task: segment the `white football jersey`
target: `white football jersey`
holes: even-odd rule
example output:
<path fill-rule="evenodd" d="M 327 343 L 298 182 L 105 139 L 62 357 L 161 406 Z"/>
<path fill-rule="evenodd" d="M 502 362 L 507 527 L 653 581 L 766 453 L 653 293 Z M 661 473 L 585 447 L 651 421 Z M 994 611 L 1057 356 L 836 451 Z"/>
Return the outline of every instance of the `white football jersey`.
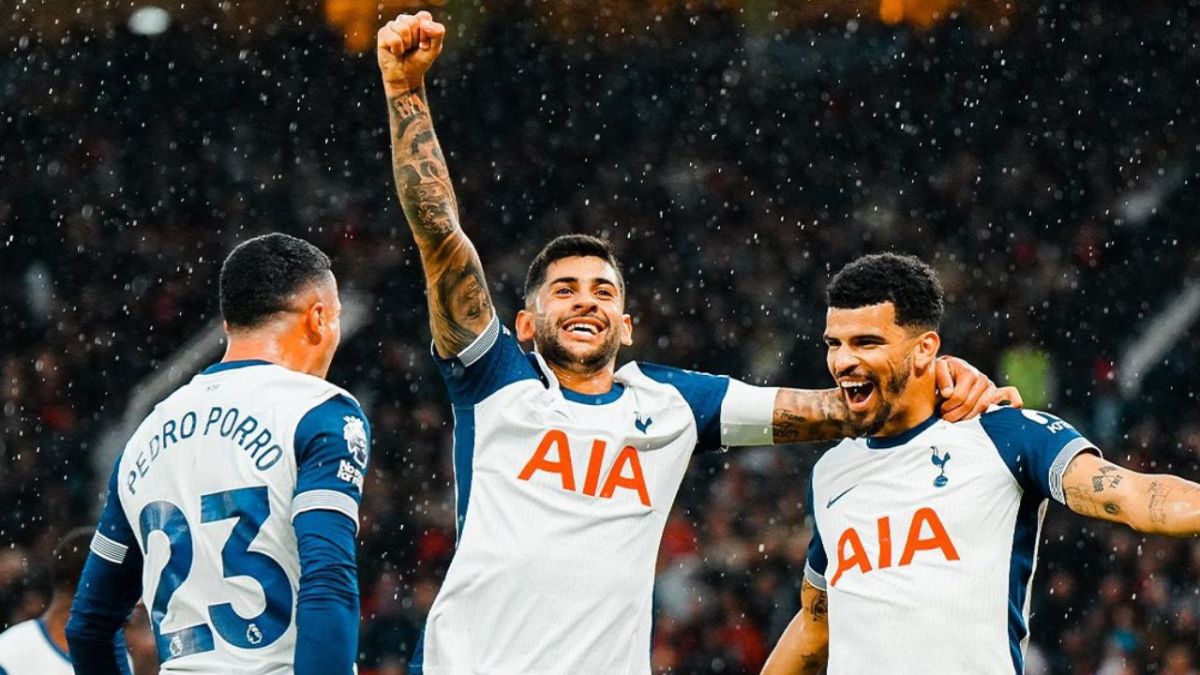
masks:
<path fill-rule="evenodd" d="M 34 619 L 14 625 L 0 635 L 0 675 L 74 675 L 74 671 L 68 655 L 52 642 L 41 619 Z"/>
<path fill-rule="evenodd" d="M 295 613 L 300 567 L 293 517 L 314 508 L 338 511 L 358 522 L 358 506 L 368 457 L 369 433 L 362 410 L 347 392 L 319 378 L 260 361 L 236 361 L 213 365 L 157 405 L 130 439 L 112 474 L 109 502 L 92 545 L 93 554 L 119 565 L 129 556 L 142 555 L 142 599 L 149 611 L 163 673 L 207 672 L 291 673 L 295 649 Z"/>
<path fill-rule="evenodd" d="M 829 649 L 828 674 L 876 673 L 1023 673 L 1028 631 L 1029 598 L 1042 519 L 1048 498 L 1065 502 L 1061 482 L 1066 466 L 1078 453 L 1096 450 L 1068 424 L 1048 413 L 1000 407 L 966 422 L 950 423 L 934 417 L 906 433 L 888 438 L 847 439 L 821 457 L 814 468 L 809 496 L 814 532 L 806 567 L 806 580 L 828 593 Z"/>
<path fill-rule="evenodd" d="M 620 675 L 649 673 L 652 592 L 656 557 L 665 523 L 694 448 L 770 443 L 775 389 L 753 387 L 727 378 L 632 362 L 617 370 L 612 391 L 602 395 L 584 395 L 562 388 L 538 354 L 526 354 L 497 320 L 456 359 L 438 359 L 450 392 L 455 418 L 454 462 L 457 494 L 458 547 L 428 618 L 422 644 L 412 662 L 413 673 L 513 675 Z"/>
<path fill-rule="evenodd" d="M 44 622 L 39 618 L 14 625 L 0 635 L 0 675 L 74 675 L 75 671 L 68 654 L 60 649 L 51 639 Z M 132 673 L 132 669 L 123 639 L 117 641 L 114 647 L 117 654 L 118 663 L 124 673 Z"/>

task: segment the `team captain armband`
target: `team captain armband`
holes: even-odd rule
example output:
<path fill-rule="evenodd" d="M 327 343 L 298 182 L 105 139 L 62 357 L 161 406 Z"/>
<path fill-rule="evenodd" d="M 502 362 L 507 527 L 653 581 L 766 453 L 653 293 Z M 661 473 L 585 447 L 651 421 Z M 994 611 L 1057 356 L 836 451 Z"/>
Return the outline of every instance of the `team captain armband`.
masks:
<path fill-rule="evenodd" d="M 1099 450 L 1067 422 L 1051 414 L 1038 411 L 1003 407 L 987 412 L 979 418 L 984 430 L 995 445 L 1002 459 L 1023 489 L 1065 503 L 1062 485 L 1062 475 L 1073 458 L 1084 451 L 1100 455 Z"/>

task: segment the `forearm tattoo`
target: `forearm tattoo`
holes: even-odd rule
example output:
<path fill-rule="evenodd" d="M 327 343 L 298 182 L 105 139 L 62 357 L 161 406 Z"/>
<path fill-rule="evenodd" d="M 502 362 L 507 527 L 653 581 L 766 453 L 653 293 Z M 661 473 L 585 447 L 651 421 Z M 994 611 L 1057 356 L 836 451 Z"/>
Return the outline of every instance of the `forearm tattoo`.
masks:
<path fill-rule="evenodd" d="M 815 595 L 810 605 L 809 610 L 813 621 L 827 621 L 828 609 L 828 593 L 822 592 Z"/>
<path fill-rule="evenodd" d="M 1196 534 L 1200 526 L 1200 486 L 1174 476 L 1164 475 L 1146 476 L 1147 482 L 1141 482 L 1115 465 L 1107 464 L 1101 466 L 1089 477 L 1064 490 L 1068 506 L 1082 515 L 1126 522 L 1136 529 L 1143 531 L 1182 535 Z"/>
<path fill-rule="evenodd" d="M 392 141 L 392 166 L 397 190 L 403 209 L 415 235 L 436 241 L 458 229 L 458 214 L 456 200 L 444 157 L 434 132 L 429 110 L 422 91 L 411 91 L 389 98 L 389 113 Z"/>
<path fill-rule="evenodd" d="M 426 274 L 432 331 L 435 343 L 443 354 L 456 354 L 469 345 L 486 326 L 492 315 L 492 306 L 481 264 L 473 246 L 460 229 L 457 204 L 445 159 L 437 140 L 423 88 L 391 96 L 388 101 L 392 148 L 392 165 L 398 196 L 421 253 Z"/>
<path fill-rule="evenodd" d="M 848 411 L 842 398 L 836 390 L 817 391 L 781 389 L 776 398 L 773 422 L 773 439 L 775 443 L 790 443 L 838 439 L 850 435 Z"/>
<path fill-rule="evenodd" d="M 1121 514 L 1121 507 L 1115 502 L 1116 495 L 1110 491 L 1119 486 L 1122 480 L 1121 468 L 1113 465 L 1103 465 L 1090 479 L 1091 489 L 1090 494 L 1085 488 L 1077 487 L 1069 487 L 1064 490 L 1064 494 L 1067 504 L 1080 514 L 1092 517 L 1100 517 L 1102 513 L 1112 516 L 1117 516 Z"/>
<path fill-rule="evenodd" d="M 1167 524 L 1167 519 L 1166 509 L 1169 496 L 1171 492 L 1170 488 L 1158 481 L 1151 481 L 1148 491 L 1148 506 L 1151 522 L 1158 524 Z"/>

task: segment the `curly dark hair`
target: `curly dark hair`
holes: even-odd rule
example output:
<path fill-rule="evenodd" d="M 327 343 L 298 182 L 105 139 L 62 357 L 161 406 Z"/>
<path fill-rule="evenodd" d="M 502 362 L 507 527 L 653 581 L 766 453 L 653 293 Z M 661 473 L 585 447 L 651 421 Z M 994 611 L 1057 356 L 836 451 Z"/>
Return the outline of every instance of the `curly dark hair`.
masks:
<path fill-rule="evenodd" d="M 625 285 L 622 271 L 609 242 L 595 236 L 580 234 L 569 234 L 557 237 L 549 242 L 534 259 L 527 273 L 524 286 L 524 298 L 528 302 L 544 282 L 550 264 L 561 259 L 571 257 L 596 257 L 604 260 L 612 266 L 616 273 L 618 286 L 623 296 L 625 289 Z"/>
<path fill-rule="evenodd" d="M 831 308 L 851 309 L 888 302 L 894 305 L 897 325 L 926 330 L 937 330 L 944 311 L 943 289 L 933 269 L 914 256 L 884 253 L 863 256 L 843 267 L 828 284 L 826 290 L 828 303 Z"/>
<path fill-rule="evenodd" d="M 258 327 L 274 314 L 289 309 L 293 295 L 332 271 L 330 259 L 315 246 L 301 239 L 280 233 L 272 233 L 250 239 L 237 246 L 224 261 L 219 279 L 221 312 L 230 329 L 246 329 Z"/>

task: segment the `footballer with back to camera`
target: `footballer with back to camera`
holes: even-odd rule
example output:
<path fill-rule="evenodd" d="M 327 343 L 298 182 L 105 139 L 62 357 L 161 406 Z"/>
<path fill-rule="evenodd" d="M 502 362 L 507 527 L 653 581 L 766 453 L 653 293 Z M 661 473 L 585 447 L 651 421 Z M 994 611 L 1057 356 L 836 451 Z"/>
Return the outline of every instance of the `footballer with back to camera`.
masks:
<path fill-rule="evenodd" d="M 877 253 L 847 264 L 829 283 L 826 327 L 827 365 L 847 404 L 853 435 L 824 454 L 814 465 L 808 499 L 813 528 L 799 610 L 765 665 L 765 675 L 827 672 L 831 675 L 867 673 L 1022 673 L 1029 632 L 1029 601 L 1042 519 L 1050 499 L 1081 515 L 1125 524 L 1143 533 L 1190 537 L 1200 533 L 1200 485 L 1172 475 L 1138 473 L 1102 459 L 1099 450 L 1068 423 L 1046 412 L 997 407 L 974 419 L 953 421 L 938 415 L 934 367 L 940 345 L 938 330 L 943 311 L 943 292 L 934 271 L 915 257 Z"/>
<path fill-rule="evenodd" d="M 848 432 L 846 404 L 835 390 L 816 391 L 754 386 L 729 378 L 634 361 L 616 369 L 617 350 L 633 341 L 633 320 L 624 312 L 626 283 L 606 241 L 578 234 L 556 238 L 541 250 L 529 268 L 515 336 L 500 325 L 476 250 L 459 225 L 457 203 L 425 98 L 424 75 L 441 50 L 445 28 L 423 12 L 399 17 L 379 30 L 377 53 L 389 112 L 394 180 L 425 271 L 435 359 L 449 391 L 455 420 L 453 456 L 458 534 L 456 552 L 426 622 L 423 639 L 411 662 L 412 673 L 515 675 L 543 674 L 612 675 L 650 673 L 651 602 L 656 556 L 667 517 L 693 450 L 841 438 Z M 942 411 L 949 420 L 979 414 L 990 402 L 1015 397 L 958 360 L 933 363 L 943 387 L 955 386 Z M 534 343 L 535 351 L 526 354 L 517 340 Z"/>
<path fill-rule="evenodd" d="M 366 418 L 354 397 L 325 379 L 340 338 L 341 304 L 328 256 L 304 240 L 277 233 L 249 239 L 230 252 L 220 273 L 220 303 L 228 341 L 224 357 L 161 401 L 138 427 L 113 467 L 107 498 L 72 608 L 67 635 L 77 674 L 106 675 L 118 672 L 112 642 L 140 596 L 148 608 L 162 673 L 348 675 L 353 672 L 358 637 L 359 609 L 355 552 L 358 511 L 371 438 Z"/>

